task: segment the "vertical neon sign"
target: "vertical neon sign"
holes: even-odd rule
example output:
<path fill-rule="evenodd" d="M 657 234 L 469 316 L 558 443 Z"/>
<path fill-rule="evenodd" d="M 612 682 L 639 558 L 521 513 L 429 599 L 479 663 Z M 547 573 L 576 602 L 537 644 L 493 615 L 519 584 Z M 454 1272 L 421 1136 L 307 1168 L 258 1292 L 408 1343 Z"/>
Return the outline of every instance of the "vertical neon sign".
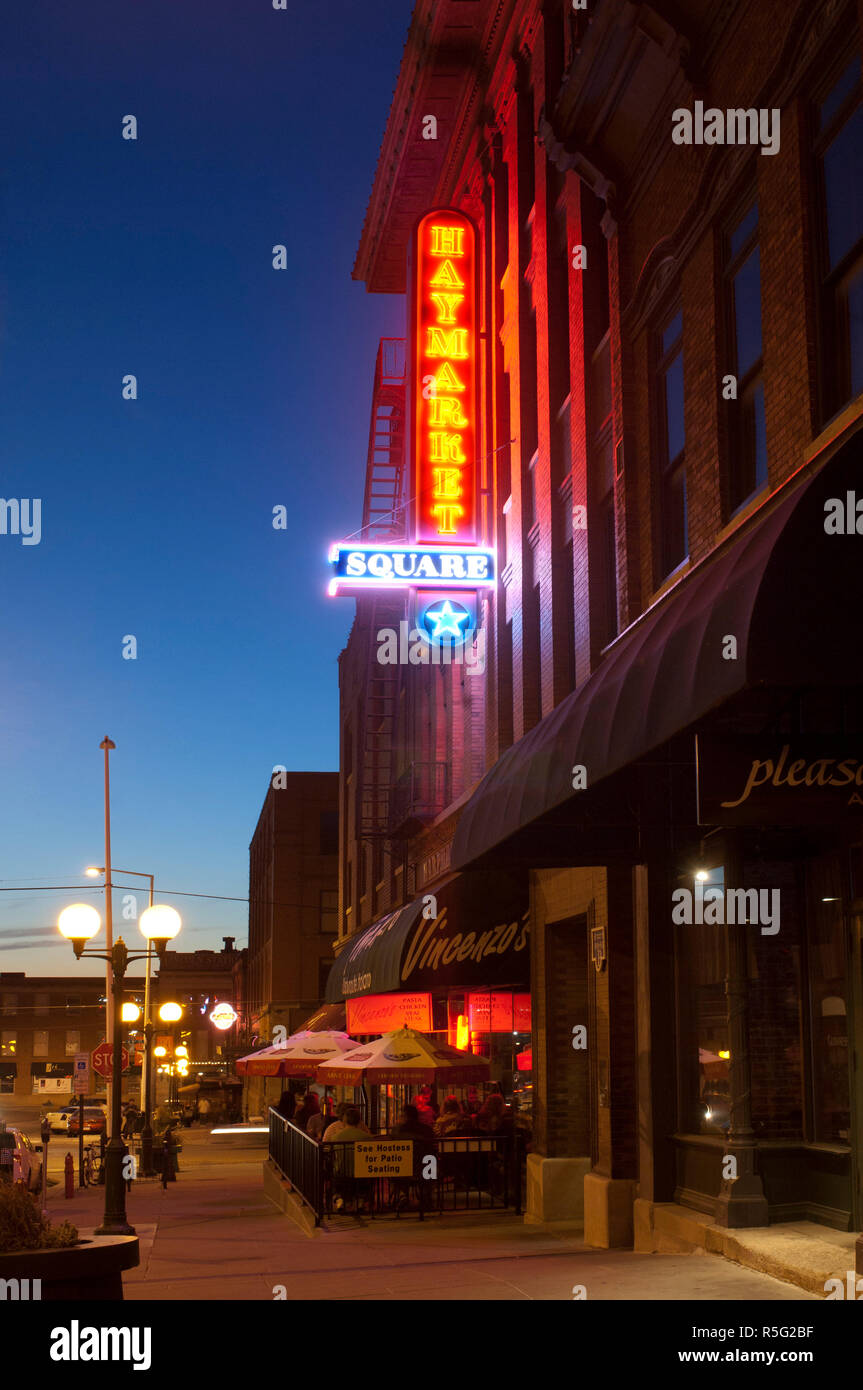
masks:
<path fill-rule="evenodd" d="M 417 542 L 441 544 L 476 544 L 478 536 L 477 497 L 477 362 L 477 234 L 472 220 L 456 210 L 443 209 L 424 215 L 415 229 L 412 266 L 412 472 L 414 504 L 414 532 Z"/>

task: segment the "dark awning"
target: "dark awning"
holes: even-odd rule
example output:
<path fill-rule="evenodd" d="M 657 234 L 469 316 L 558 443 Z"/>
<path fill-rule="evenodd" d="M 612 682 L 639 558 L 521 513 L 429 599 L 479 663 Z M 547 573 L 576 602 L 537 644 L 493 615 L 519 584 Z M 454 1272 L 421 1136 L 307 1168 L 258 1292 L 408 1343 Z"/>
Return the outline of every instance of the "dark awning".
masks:
<path fill-rule="evenodd" d="M 849 615 L 859 606 L 863 565 L 863 536 L 825 533 L 825 503 L 862 483 L 859 431 L 815 476 L 798 485 L 762 519 L 692 573 L 647 612 L 617 641 L 593 675 L 498 760 L 482 780 L 461 814 L 453 845 L 452 864 L 459 869 L 473 863 L 525 826 L 579 795 L 573 788 L 572 767 L 585 766 L 587 792 L 601 780 L 657 748 L 744 688 L 760 684 L 791 685 L 855 684 L 863 680 L 863 648 Z M 737 640 L 737 659 L 728 658 L 728 636 Z"/>
<path fill-rule="evenodd" d="M 456 877 L 441 888 L 376 921 L 347 943 L 330 973 L 326 993 L 327 1003 L 363 995 L 457 986 L 476 989 L 494 986 L 529 987 L 529 946 L 527 886 L 525 874 L 474 872 Z"/>

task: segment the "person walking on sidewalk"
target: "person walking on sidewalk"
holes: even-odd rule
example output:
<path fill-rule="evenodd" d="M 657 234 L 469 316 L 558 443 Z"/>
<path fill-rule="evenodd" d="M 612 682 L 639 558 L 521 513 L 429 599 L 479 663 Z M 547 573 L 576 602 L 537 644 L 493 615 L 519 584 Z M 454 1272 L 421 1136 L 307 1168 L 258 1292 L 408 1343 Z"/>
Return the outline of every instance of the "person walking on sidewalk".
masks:
<path fill-rule="evenodd" d="M 211 1107 L 210 1102 L 206 1096 L 202 1096 L 198 1103 L 198 1117 L 203 1125 L 207 1125 Z"/>
<path fill-rule="evenodd" d="M 176 1146 L 173 1136 L 171 1123 L 165 1130 L 163 1142 L 162 1171 L 162 1182 L 163 1190 L 167 1190 L 168 1181 L 175 1182 L 176 1178 L 177 1165 Z"/>

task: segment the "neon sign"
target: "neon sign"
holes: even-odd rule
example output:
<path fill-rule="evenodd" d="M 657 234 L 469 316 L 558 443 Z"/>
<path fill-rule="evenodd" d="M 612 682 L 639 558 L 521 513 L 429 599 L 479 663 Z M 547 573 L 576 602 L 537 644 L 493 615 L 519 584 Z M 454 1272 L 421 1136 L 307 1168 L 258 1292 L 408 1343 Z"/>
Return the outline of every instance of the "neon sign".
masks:
<path fill-rule="evenodd" d="M 227 1003 L 219 1003 L 210 1013 L 209 1018 L 215 1027 L 223 1031 L 228 1029 L 237 1021 L 238 1015 L 234 1009 Z"/>
<path fill-rule="evenodd" d="M 480 435 L 478 425 L 478 235 L 473 221 L 459 210 L 444 208 L 424 215 L 415 226 L 408 280 L 411 317 L 407 401 L 411 519 L 408 537 L 402 544 L 335 543 L 328 556 L 335 572 L 328 589 L 331 595 L 375 589 L 409 589 L 418 625 L 431 643 L 461 644 L 477 622 L 476 590 L 496 584 L 495 552 L 480 544 L 478 449 Z M 456 596 L 464 589 L 474 593 L 460 604 Z"/>
<path fill-rule="evenodd" d="M 425 588 L 473 588 L 494 584 L 495 578 L 494 553 L 474 546 L 434 546 L 420 545 L 382 546 L 342 543 L 332 547 L 330 558 L 335 570 L 335 578 L 331 581 L 330 592 L 335 594 L 340 587 L 401 587 L 420 584 Z"/>
<path fill-rule="evenodd" d="M 456 210 L 441 210 L 425 215 L 418 224 L 414 236 L 412 274 L 412 468 L 415 532 L 417 542 L 452 544 L 476 543 L 477 346 L 476 231 L 472 220 Z"/>

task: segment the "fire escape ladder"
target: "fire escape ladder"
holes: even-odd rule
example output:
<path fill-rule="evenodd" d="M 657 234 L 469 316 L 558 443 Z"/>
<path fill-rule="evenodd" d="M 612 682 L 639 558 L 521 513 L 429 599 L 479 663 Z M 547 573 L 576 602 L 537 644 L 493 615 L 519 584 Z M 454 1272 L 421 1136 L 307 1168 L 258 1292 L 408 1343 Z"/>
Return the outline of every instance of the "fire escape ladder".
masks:
<path fill-rule="evenodd" d="M 406 538 L 407 529 L 405 398 L 406 343 L 404 339 L 381 339 L 376 362 L 364 497 L 362 541 L 390 543 Z M 381 598 L 371 604 L 368 639 L 362 759 L 360 834 L 364 839 L 385 839 L 389 834 L 390 798 L 395 774 L 395 736 L 400 679 L 398 665 L 378 663 L 377 630 L 383 626 L 397 628 L 404 611 L 397 600 Z"/>
<path fill-rule="evenodd" d="M 362 532 L 364 541 L 391 542 L 405 537 L 405 339 L 381 339 L 376 364 L 368 449 Z"/>

